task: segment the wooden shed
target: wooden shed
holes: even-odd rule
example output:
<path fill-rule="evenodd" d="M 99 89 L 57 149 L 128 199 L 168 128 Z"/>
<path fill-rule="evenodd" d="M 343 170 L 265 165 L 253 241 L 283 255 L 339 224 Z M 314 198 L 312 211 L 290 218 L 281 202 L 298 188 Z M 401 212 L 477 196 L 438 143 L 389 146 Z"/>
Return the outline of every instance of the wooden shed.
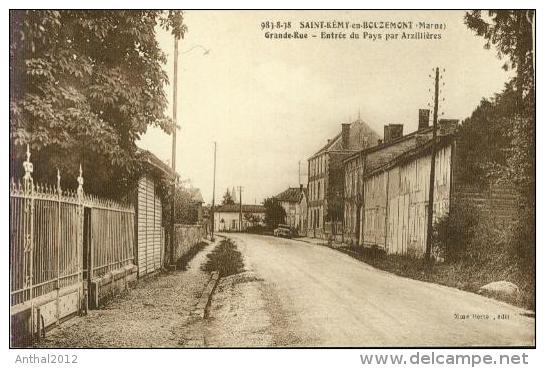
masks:
<path fill-rule="evenodd" d="M 138 183 L 137 196 L 136 215 L 137 219 L 136 224 L 137 229 L 136 240 L 136 260 L 138 267 L 138 276 L 141 277 L 157 270 L 162 267 L 164 255 L 164 230 L 162 218 L 162 208 L 163 204 L 153 179 L 146 175 L 141 177 Z"/>
<path fill-rule="evenodd" d="M 140 150 L 139 154 L 148 167 L 145 174 L 139 178 L 135 197 L 135 210 L 136 214 L 135 229 L 136 234 L 135 239 L 135 260 L 138 267 L 138 276 L 141 277 L 152 273 L 161 269 L 165 260 L 166 247 L 165 238 L 165 224 L 163 220 L 163 207 L 165 204 L 159 189 L 160 182 L 161 178 L 169 178 L 173 180 L 175 176 L 172 170 L 164 163 L 149 151 Z"/>

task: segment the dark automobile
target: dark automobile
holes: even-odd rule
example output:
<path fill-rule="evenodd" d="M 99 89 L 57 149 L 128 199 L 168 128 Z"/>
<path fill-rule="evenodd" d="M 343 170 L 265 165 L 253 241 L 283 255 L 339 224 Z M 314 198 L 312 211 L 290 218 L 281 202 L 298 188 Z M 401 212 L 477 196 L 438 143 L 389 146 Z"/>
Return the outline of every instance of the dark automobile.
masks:
<path fill-rule="evenodd" d="M 278 237 L 291 238 L 297 235 L 297 234 L 296 230 L 289 226 L 290 225 L 280 224 L 273 232 L 274 236 Z"/>

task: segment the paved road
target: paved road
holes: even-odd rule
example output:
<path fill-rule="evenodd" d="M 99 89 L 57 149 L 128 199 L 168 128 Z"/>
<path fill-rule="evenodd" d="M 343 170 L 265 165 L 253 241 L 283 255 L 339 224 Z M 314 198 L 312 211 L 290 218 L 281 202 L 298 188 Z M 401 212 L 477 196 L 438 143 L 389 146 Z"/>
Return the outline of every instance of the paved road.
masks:
<path fill-rule="evenodd" d="M 266 302 L 256 301 L 247 304 L 252 306 L 263 305 L 270 327 L 260 329 L 282 335 L 275 338 L 281 345 L 338 346 L 482 346 L 533 345 L 535 319 L 520 315 L 525 311 L 507 304 L 456 289 L 399 277 L 376 269 L 335 250 L 298 241 L 253 235 L 229 234 L 236 242 L 245 259 L 246 268 L 262 280 L 261 297 Z M 470 319 L 457 319 L 457 315 L 470 315 Z M 508 319 L 499 319 L 500 314 Z M 245 311 L 234 311 L 233 315 Z M 226 341 L 220 344 L 229 345 Z M 490 319 L 476 319 L 486 317 Z"/>

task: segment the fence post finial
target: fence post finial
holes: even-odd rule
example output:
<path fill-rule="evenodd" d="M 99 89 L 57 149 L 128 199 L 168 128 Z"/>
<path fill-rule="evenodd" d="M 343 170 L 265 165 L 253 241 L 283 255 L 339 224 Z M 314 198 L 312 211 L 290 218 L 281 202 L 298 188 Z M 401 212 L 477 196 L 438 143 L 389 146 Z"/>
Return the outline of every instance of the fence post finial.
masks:
<path fill-rule="evenodd" d="M 61 185 L 61 177 L 59 168 L 57 168 L 57 192 L 60 196 L 62 194 Z"/>
<path fill-rule="evenodd" d="M 80 162 L 79 171 L 79 175 L 77 179 L 78 184 L 77 193 L 79 199 L 82 200 L 83 198 L 83 188 L 84 180 L 82 174 L 82 167 Z"/>
<path fill-rule="evenodd" d="M 30 160 L 31 154 L 29 146 L 29 144 L 27 144 L 26 157 L 26 159 L 23 164 L 23 167 L 25 171 L 25 174 L 23 178 L 24 180 L 24 185 L 25 191 L 30 192 L 33 190 L 33 181 L 32 177 L 33 169 L 33 165 Z"/>

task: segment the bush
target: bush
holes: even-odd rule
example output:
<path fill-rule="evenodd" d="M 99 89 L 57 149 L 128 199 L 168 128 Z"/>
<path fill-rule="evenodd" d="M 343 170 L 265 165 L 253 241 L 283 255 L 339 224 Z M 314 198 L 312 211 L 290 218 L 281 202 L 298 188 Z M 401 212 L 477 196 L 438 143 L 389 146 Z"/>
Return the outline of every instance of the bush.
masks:
<path fill-rule="evenodd" d="M 218 271 L 221 277 L 227 276 L 239 273 L 244 270 L 244 265 L 241 253 L 237 249 L 236 244 L 230 239 L 223 239 L 211 253 L 207 255 L 208 259 L 207 263 L 203 265 L 202 269 L 207 272 Z"/>
<path fill-rule="evenodd" d="M 456 207 L 451 213 L 439 218 L 434 225 L 432 242 L 433 252 L 436 258 L 442 258 L 448 261 L 455 261 L 467 255 L 468 248 L 474 237 L 475 231 L 477 224 L 477 217 L 475 209 L 469 205 L 461 205 Z"/>
<path fill-rule="evenodd" d="M 434 225 L 434 236 L 433 240 L 434 254 L 437 257 L 445 256 L 447 264 L 438 268 L 433 272 L 440 272 L 435 277 L 443 283 L 476 292 L 480 287 L 490 282 L 503 280 L 515 283 L 522 292 L 522 299 L 519 304 L 527 308 L 535 309 L 535 285 L 535 228 L 532 214 L 533 208 L 524 205 L 516 217 L 516 221 L 510 226 L 500 226 L 488 211 L 482 211 L 468 204 L 460 204 L 450 214 L 439 219 Z"/>

